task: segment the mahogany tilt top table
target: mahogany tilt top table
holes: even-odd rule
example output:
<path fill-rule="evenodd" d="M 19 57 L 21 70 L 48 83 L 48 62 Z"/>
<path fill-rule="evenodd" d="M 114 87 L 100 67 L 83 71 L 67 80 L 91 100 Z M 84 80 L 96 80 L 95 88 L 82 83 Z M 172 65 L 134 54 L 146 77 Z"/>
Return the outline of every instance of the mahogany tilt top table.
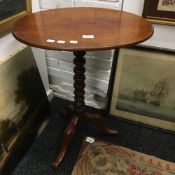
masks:
<path fill-rule="evenodd" d="M 28 15 L 22 18 L 14 25 L 12 33 L 16 39 L 28 45 L 35 47 L 52 50 L 68 51 L 72 51 L 75 57 L 73 61 L 75 65 L 74 70 L 74 89 L 75 87 L 74 96 L 74 109 L 70 111 L 72 118 L 66 129 L 62 147 L 56 159 L 52 164 L 55 169 L 61 162 L 68 148 L 72 136 L 78 123 L 80 122 L 84 122 L 92 124 L 99 128 L 104 134 L 117 134 L 116 130 L 106 128 L 101 116 L 94 114 L 85 113 L 84 110 L 85 105 L 84 98 L 85 90 L 84 92 L 85 84 L 85 59 L 84 57 L 87 51 L 105 50 L 129 46 L 145 41 L 153 35 L 153 28 L 151 24 L 141 17 L 130 13 L 110 9 L 81 7 L 79 8 L 62 8 L 34 13 L 35 14 Z"/>

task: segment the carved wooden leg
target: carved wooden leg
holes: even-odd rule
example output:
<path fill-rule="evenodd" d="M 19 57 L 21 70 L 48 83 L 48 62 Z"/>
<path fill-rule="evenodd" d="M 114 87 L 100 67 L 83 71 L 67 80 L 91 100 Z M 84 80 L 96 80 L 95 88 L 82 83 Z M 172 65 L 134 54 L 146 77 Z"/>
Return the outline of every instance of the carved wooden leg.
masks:
<path fill-rule="evenodd" d="M 78 123 L 79 116 L 74 116 L 66 129 L 64 135 L 63 146 L 62 144 L 61 150 L 60 150 L 58 155 L 54 162 L 52 163 L 52 167 L 56 169 L 62 161 L 68 149 L 72 136 L 75 130 Z"/>
<path fill-rule="evenodd" d="M 75 106 L 71 105 L 66 107 L 61 110 L 61 114 L 66 117 L 69 118 L 73 116 L 74 116 L 75 112 L 74 107 Z"/>
<path fill-rule="evenodd" d="M 101 116 L 97 114 L 84 113 L 83 111 L 85 107 L 84 96 L 85 92 L 84 87 L 85 89 L 85 69 L 84 65 L 86 61 L 85 60 L 84 56 L 86 52 L 74 52 L 74 57 L 75 55 L 74 62 L 75 65 L 74 70 L 74 89 L 75 87 L 74 94 L 74 106 L 71 108 L 67 108 L 67 110 L 65 114 L 72 115 L 74 116 L 65 131 L 65 133 L 62 147 L 56 159 L 52 164 L 53 168 L 57 168 L 63 159 L 68 149 L 69 144 L 73 134 L 79 121 L 94 125 L 98 128 L 99 128 L 102 133 L 107 135 L 111 135 L 119 133 L 115 130 L 106 128 L 105 124 Z"/>
<path fill-rule="evenodd" d="M 118 131 L 114 129 L 111 129 L 107 128 L 103 119 L 102 116 L 98 115 L 100 114 L 94 113 L 84 113 L 83 117 L 81 118 L 80 122 L 89 124 L 93 125 L 99 129 L 102 134 L 107 135 L 113 135 L 118 134 Z"/>
<path fill-rule="evenodd" d="M 76 112 L 80 113 L 84 110 L 85 104 L 84 99 L 85 89 L 84 91 L 85 85 L 85 69 L 84 65 L 86 62 L 84 56 L 86 52 L 74 52 L 74 56 L 75 56 L 73 63 L 74 61 L 75 66 L 73 72 L 74 70 L 74 90 L 74 105 L 69 106 L 64 109 L 61 111 L 64 116 L 73 116 Z"/>
<path fill-rule="evenodd" d="M 63 143 L 60 151 L 56 159 L 52 164 L 53 168 L 57 168 L 63 159 L 68 149 L 68 147 L 70 143 L 70 141 L 78 123 L 79 118 L 80 118 L 85 106 L 84 98 L 85 90 L 84 92 L 85 84 L 85 77 L 84 72 L 85 74 L 85 68 L 84 66 L 85 62 L 86 62 L 84 57 L 85 53 L 86 52 L 74 52 L 74 57 L 75 55 L 74 62 L 75 65 L 74 70 L 74 89 L 75 87 L 74 94 L 74 107 L 73 105 L 74 112 L 72 109 L 68 109 L 67 107 L 67 112 L 74 113 L 74 117 L 73 118 L 66 129 L 65 132 Z"/>
<path fill-rule="evenodd" d="M 85 66 L 86 61 L 84 57 L 84 56 L 86 52 L 74 52 L 74 57 L 75 55 L 74 61 L 73 61 L 75 65 L 74 70 L 74 90 L 75 88 L 74 93 L 74 108 L 76 113 L 82 113 L 85 107 L 85 103 L 84 99 L 85 89 L 84 91 L 85 85 L 85 69 L 84 64 Z"/>

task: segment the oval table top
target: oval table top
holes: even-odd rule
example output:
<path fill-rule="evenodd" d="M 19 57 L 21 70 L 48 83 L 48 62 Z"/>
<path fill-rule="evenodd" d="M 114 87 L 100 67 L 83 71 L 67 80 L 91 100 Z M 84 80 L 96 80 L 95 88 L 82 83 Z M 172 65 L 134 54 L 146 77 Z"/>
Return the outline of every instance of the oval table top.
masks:
<path fill-rule="evenodd" d="M 62 8 L 34 13 L 26 16 L 17 21 L 13 28 L 12 33 L 15 38 L 20 41 L 30 46 L 52 50 L 77 51 L 84 51 L 103 50 L 128 46 L 136 44 L 144 41 L 151 37 L 153 33 L 153 29 L 152 25 L 143 18 L 139 16 L 129 13 L 116 10 L 102 8 L 81 7 L 77 8 Z"/>

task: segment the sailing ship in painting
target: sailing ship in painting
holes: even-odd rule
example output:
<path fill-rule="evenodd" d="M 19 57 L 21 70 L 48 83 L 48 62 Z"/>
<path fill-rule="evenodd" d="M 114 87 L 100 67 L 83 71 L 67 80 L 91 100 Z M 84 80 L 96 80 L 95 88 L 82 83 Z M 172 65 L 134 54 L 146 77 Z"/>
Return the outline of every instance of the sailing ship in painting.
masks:
<path fill-rule="evenodd" d="M 135 88 L 130 89 L 126 88 L 122 90 L 119 90 L 118 98 L 117 100 L 116 109 L 119 110 L 134 113 L 140 115 L 157 118 L 175 122 L 174 114 L 175 112 L 175 108 L 173 108 L 173 104 L 170 105 L 171 102 L 169 100 L 171 99 L 170 92 L 170 85 L 168 79 L 169 78 L 160 78 L 159 80 L 155 81 L 155 82 L 150 90 Z"/>
<path fill-rule="evenodd" d="M 163 78 L 163 79 L 158 80 L 158 82 L 156 82 L 153 88 L 150 92 L 148 92 L 144 90 L 138 90 L 140 89 L 134 90 L 133 95 L 133 100 L 151 104 L 155 106 L 160 106 L 161 104 L 168 95 L 168 91 L 169 89 L 167 81 L 167 78 Z"/>

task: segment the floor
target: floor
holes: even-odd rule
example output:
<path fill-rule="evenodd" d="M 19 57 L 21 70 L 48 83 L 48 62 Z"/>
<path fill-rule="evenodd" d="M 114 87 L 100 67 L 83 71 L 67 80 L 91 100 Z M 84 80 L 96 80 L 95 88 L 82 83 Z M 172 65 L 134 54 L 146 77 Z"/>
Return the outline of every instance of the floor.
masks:
<path fill-rule="evenodd" d="M 104 120 L 106 121 L 107 125 L 113 128 L 117 128 L 120 134 L 116 136 L 99 136 L 97 130 L 91 126 L 82 125 L 78 127 L 72 139 L 71 145 L 69 150 L 64 160 L 61 165 L 56 171 L 51 168 L 51 163 L 54 159 L 61 145 L 64 132 L 68 122 L 68 119 L 63 117 L 60 113 L 60 109 L 70 104 L 71 102 L 55 98 L 51 102 L 52 118 L 48 125 L 34 144 L 19 164 L 12 174 L 13 175 L 70 175 L 74 166 L 76 159 L 82 143 L 85 137 L 89 136 L 104 140 L 119 145 L 147 154 L 156 156 L 162 159 L 170 161 L 175 162 L 175 133 L 168 132 L 163 130 L 157 129 L 132 122 L 129 122 L 125 120 L 114 118 L 108 116 L 104 116 Z M 103 112 L 93 108 L 87 107 L 87 111 L 94 112 L 98 112 L 103 114 Z"/>

